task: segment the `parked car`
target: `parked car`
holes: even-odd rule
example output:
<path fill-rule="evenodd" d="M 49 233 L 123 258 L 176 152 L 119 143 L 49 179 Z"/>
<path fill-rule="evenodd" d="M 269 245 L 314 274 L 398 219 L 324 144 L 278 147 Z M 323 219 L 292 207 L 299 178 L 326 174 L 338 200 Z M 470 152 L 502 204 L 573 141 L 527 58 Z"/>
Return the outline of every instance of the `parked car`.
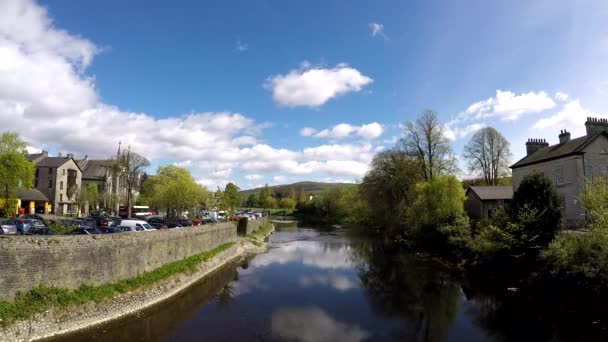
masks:
<path fill-rule="evenodd" d="M 39 220 L 29 219 L 16 219 L 17 225 L 16 224 L 17 233 L 23 235 L 23 234 L 27 234 L 30 229 L 34 227 L 46 227 L 43 222 Z"/>
<path fill-rule="evenodd" d="M 5 220 L 0 220 L 0 230 L 1 234 L 17 234 L 17 223 L 15 219 L 7 219 Z"/>
<path fill-rule="evenodd" d="M 109 227 L 98 227 L 98 230 L 100 230 L 102 234 L 107 234 L 122 233 L 122 230 L 115 226 L 111 226 Z"/>
<path fill-rule="evenodd" d="M 149 223 L 152 227 L 158 230 L 162 230 L 170 228 L 165 224 L 161 223 Z"/>
<path fill-rule="evenodd" d="M 97 227 L 89 228 L 80 227 L 75 229 L 70 233 L 73 235 L 87 235 L 102 234 L 102 233 Z"/>
<path fill-rule="evenodd" d="M 26 234 L 29 235 L 52 235 L 53 233 L 48 227 L 44 226 L 40 227 L 41 226 L 34 226 L 33 228 L 32 226 Z"/>
<path fill-rule="evenodd" d="M 191 220 L 187 219 L 176 219 L 178 220 L 174 220 L 179 223 L 184 227 L 188 227 L 193 225 L 193 222 Z"/>
<path fill-rule="evenodd" d="M 94 220 L 97 227 L 108 227 L 112 225 L 113 221 L 113 220 L 107 217 L 99 216 L 95 216 L 91 219 Z"/>
<path fill-rule="evenodd" d="M 131 227 L 135 229 L 130 231 L 155 231 L 156 229 L 151 226 L 148 222 L 141 220 L 121 220 L 120 225 L 122 227 Z"/>
<path fill-rule="evenodd" d="M 159 216 L 148 216 L 147 218 L 146 216 L 146 221 L 151 224 L 156 223 L 161 223 L 161 224 L 165 223 L 165 219 L 163 217 Z"/>
<path fill-rule="evenodd" d="M 184 227 L 179 222 L 175 221 L 170 221 L 165 223 L 166 224 L 168 228 L 179 228 Z"/>
<path fill-rule="evenodd" d="M 42 221 L 44 221 L 44 218 L 42 216 L 35 214 L 26 214 L 22 216 L 22 218 L 29 219 L 34 219 Z"/>

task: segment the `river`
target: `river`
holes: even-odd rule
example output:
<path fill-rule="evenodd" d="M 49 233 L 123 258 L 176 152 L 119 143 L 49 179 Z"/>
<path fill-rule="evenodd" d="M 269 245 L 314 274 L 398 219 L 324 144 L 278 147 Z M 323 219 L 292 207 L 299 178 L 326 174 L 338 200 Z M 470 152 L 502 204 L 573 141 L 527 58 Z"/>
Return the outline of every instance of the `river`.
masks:
<path fill-rule="evenodd" d="M 597 322 L 586 322 L 590 328 L 583 332 L 577 321 L 569 327 L 553 321 L 536 308 L 529 308 L 514 299 L 482 295 L 466 288 L 461 280 L 439 263 L 416 255 L 386 255 L 368 240 L 341 229 L 329 231 L 305 228 L 280 228 L 271 236 L 268 252 L 226 265 L 179 295 L 150 309 L 101 326 L 57 339 L 57 341 L 323 341 L 381 341 L 386 340 L 431 341 L 544 340 L 590 340 L 602 335 L 587 335 Z"/>

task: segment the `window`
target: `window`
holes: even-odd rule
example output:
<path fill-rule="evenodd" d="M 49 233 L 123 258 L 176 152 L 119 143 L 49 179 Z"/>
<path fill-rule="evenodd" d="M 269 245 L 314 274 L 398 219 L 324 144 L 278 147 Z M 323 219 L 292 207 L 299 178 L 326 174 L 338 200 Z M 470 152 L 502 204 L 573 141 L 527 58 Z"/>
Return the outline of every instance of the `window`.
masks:
<path fill-rule="evenodd" d="M 554 179 L 555 185 L 558 185 L 563 183 L 563 169 L 560 167 L 554 171 Z"/>
<path fill-rule="evenodd" d="M 63 190 L 63 181 L 60 181 L 60 190 Z"/>
<path fill-rule="evenodd" d="M 49 180 L 48 188 L 52 188 L 52 180 Z"/>
<path fill-rule="evenodd" d="M 38 187 L 38 179 L 35 179 L 34 186 L 34 187 Z"/>
<path fill-rule="evenodd" d="M 585 169 L 585 176 L 587 179 L 588 180 L 592 180 L 593 176 L 593 173 L 592 166 L 586 166 Z"/>
<path fill-rule="evenodd" d="M 35 177 L 38 177 L 39 175 L 39 170 L 40 172 L 39 168 L 36 168 L 35 175 Z"/>
<path fill-rule="evenodd" d="M 65 169 L 62 169 L 62 175 L 65 175 Z"/>
<path fill-rule="evenodd" d="M 63 200 L 63 194 L 60 194 L 60 202 L 64 201 Z"/>
<path fill-rule="evenodd" d="M 52 173 L 52 168 L 49 168 L 48 170 L 48 174 L 51 175 Z"/>

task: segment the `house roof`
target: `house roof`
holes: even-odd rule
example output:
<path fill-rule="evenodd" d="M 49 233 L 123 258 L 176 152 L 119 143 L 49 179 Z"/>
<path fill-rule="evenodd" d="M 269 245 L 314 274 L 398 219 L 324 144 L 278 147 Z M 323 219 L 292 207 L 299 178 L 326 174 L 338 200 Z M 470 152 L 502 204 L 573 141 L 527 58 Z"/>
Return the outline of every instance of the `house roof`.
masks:
<path fill-rule="evenodd" d="M 82 179 L 104 179 L 106 176 L 106 171 L 111 161 L 112 160 L 93 160 L 88 159 L 82 160 L 77 161 L 77 162 L 83 171 Z"/>
<path fill-rule="evenodd" d="M 512 199 L 513 195 L 513 190 L 512 186 L 470 186 L 467 190 L 467 195 L 469 191 L 473 191 L 481 200 L 508 200 Z"/>
<path fill-rule="evenodd" d="M 62 166 L 72 158 L 64 157 L 45 157 L 34 166 L 39 167 L 45 167 L 54 168 Z M 76 166 L 80 169 L 80 167 L 77 162 L 75 162 Z"/>
<path fill-rule="evenodd" d="M 535 151 L 534 153 L 523 158 L 510 167 L 512 169 L 520 167 L 560 158 L 572 155 L 582 154 L 584 149 L 592 142 L 600 136 L 608 137 L 608 132 L 602 131 L 591 135 L 588 135 L 569 140 L 566 143 L 553 145 Z"/>
<path fill-rule="evenodd" d="M 43 194 L 43 193 L 36 189 L 19 189 L 21 190 L 17 190 L 17 197 L 21 199 L 23 201 L 44 201 L 48 202 L 49 200 L 46 195 Z"/>
<path fill-rule="evenodd" d="M 26 154 L 26 158 L 30 161 L 33 161 L 43 156 L 43 154 L 41 153 L 38 153 L 34 154 Z"/>

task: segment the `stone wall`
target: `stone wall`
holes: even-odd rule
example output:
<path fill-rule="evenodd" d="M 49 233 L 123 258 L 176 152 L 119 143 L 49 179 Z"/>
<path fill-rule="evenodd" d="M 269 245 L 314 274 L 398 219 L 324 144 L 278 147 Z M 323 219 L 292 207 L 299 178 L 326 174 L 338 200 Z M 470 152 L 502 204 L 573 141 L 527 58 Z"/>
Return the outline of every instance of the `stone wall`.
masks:
<path fill-rule="evenodd" d="M 153 270 L 165 264 L 207 251 L 227 242 L 237 241 L 236 223 L 222 223 L 218 224 L 150 232 L 99 235 L 57 236 L 0 236 L 0 299 L 12 299 L 17 291 L 27 291 L 39 285 L 54 286 L 64 288 L 77 288 L 83 284 L 95 285 L 114 282 L 134 277 L 141 273 Z"/>
<path fill-rule="evenodd" d="M 264 217 L 256 220 L 249 220 L 248 223 L 246 231 L 247 236 L 248 235 L 257 230 L 265 223 L 268 223 L 268 217 Z"/>

